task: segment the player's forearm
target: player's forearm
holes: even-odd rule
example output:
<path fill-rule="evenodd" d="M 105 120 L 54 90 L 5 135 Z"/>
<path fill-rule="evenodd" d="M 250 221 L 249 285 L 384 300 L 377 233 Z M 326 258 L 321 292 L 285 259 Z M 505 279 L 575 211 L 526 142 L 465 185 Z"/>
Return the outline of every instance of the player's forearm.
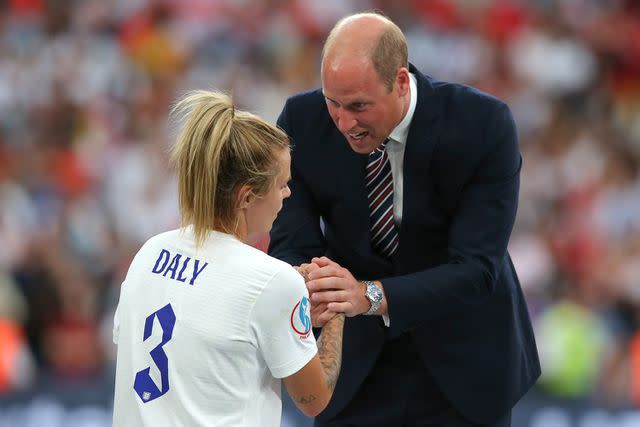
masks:
<path fill-rule="evenodd" d="M 335 388 L 340 370 L 341 366 L 343 333 L 345 317 L 344 314 L 337 314 L 323 326 L 321 334 L 317 342 L 318 350 L 318 355 L 323 368 L 327 387 L 332 395 Z"/>

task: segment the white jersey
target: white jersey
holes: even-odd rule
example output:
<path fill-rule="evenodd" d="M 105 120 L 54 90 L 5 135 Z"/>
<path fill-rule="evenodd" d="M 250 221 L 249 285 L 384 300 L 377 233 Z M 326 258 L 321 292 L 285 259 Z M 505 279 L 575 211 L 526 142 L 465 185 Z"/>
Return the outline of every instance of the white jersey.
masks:
<path fill-rule="evenodd" d="M 114 320 L 113 341 L 118 344 L 113 426 L 279 426 L 281 415 L 281 378 L 294 374 L 307 364 L 318 351 L 311 329 L 308 294 L 302 277 L 290 266 L 226 234 L 213 231 L 200 249 L 196 252 L 192 228 L 188 226 L 184 231 L 176 230 L 155 236 L 145 243 L 134 259 L 123 284 Z"/>

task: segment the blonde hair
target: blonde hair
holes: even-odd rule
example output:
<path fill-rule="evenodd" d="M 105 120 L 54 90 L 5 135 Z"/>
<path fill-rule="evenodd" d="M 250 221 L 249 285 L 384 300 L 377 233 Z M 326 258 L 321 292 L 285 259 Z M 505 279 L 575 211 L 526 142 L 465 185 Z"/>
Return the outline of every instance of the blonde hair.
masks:
<path fill-rule="evenodd" d="M 408 58 L 408 48 L 406 39 L 401 29 L 391 20 L 379 11 L 373 11 L 354 14 L 344 17 L 337 22 L 329 33 L 322 50 L 322 62 L 329 51 L 333 48 L 341 28 L 355 19 L 363 17 L 377 17 L 382 19 L 387 25 L 380 34 L 377 40 L 374 40 L 367 55 L 380 79 L 385 85 L 389 91 L 391 91 L 399 68 L 404 67 L 408 69 L 409 65 Z"/>
<path fill-rule="evenodd" d="M 171 152 L 172 161 L 176 168 L 178 176 L 179 204 L 182 226 L 193 225 L 197 247 L 201 246 L 209 231 L 214 230 L 235 234 L 238 223 L 237 190 L 246 184 L 257 197 L 267 193 L 272 187 L 278 174 L 278 156 L 283 149 L 290 149 L 288 137 L 282 130 L 251 113 L 235 109 L 232 99 L 223 93 L 208 91 L 194 91 L 188 93 L 177 102 L 171 114 L 184 123 Z"/>

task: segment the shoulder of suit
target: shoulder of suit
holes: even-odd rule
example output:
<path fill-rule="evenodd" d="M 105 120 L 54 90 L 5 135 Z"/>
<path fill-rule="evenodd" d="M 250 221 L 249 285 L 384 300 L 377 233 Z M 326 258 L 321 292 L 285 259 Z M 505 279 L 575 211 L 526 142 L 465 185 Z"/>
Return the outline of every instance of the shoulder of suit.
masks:
<path fill-rule="evenodd" d="M 429 78 L 427 82 L 433 89 L 434 94 L 439 98 L 461 104 L 462 105 L 467 105 L 467 108 L 475 106 L 489 108 L 499 108 L 506 107 L 506 103 L 502 100 L 473 86 L 461 83 L 452 82 L 437 80 Z"/>
<path fill-rule="evenodd" d="M 309 105 L 320 102 L 324 107 L 324 97 L 321 88 L 314 89 L 298 93 L 288 98 L 287 104 L 300 105 Z"/>
<path fill-rule="evenodd" d="M 294 137 L 293 133 L 296 131 L 312 131 L 315 135 L 322 129 L 330 129 L 333 124 L 327 110 L 324 98 L 321 89 L 316 89 L 296 94 L 290 97 L 287 101 L 283 110 L 283 115 L 286 119 L 288 135 Z"/>

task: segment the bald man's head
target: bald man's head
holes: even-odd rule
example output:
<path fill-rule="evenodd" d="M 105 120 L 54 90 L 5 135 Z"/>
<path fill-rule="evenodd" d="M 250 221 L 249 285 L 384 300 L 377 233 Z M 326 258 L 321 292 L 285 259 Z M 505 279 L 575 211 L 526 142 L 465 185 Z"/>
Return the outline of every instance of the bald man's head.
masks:
<path fill-rule="evenodd" d="M 390 91 L 399 67 L 408 68 L 408 50 L 406 40 L 400 28 L 387 18 L 379 14 L 373 13 L 360 13 L 345 17 L 336 23 L 326 40 L 322 54 L 322 70 L 327 66 L 338 66 L 346 61 L 359 61 L 364 65 L 371 64 L 381 80 Z"/>

